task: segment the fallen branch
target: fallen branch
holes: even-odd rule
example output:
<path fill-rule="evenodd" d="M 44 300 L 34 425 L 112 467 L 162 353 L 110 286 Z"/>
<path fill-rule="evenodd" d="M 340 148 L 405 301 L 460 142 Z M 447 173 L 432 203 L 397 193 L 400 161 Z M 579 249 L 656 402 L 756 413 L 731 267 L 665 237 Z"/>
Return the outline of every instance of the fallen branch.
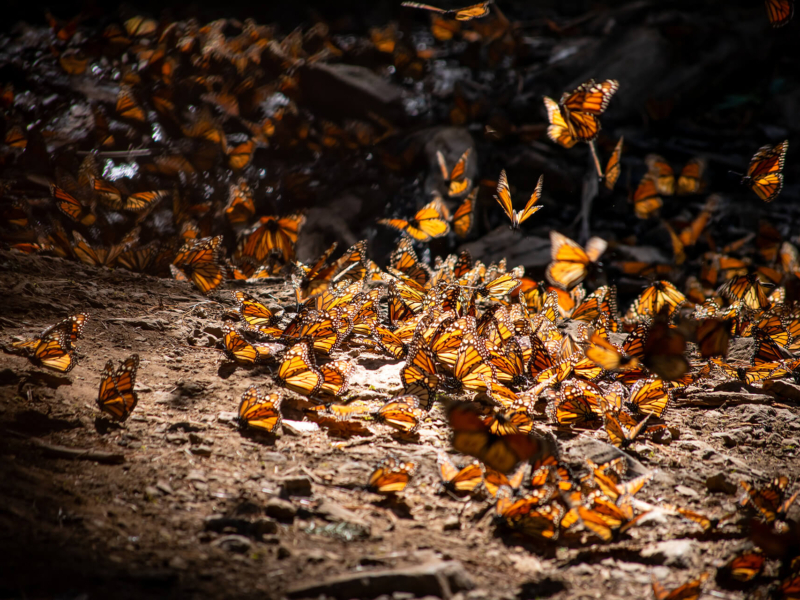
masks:
<path fill-rule="evenodd" d="M 6 431 L 15 437 L 25 439 L 35 446 L 43 450 L 45 454 L 60 458 L 82 460 L 89 460 L 104 464 L 120 464 L 125 462 L 125 456 L 120 453 L 114 453 L 88 449 L 71 448 L 63 446 L 51 444 L 39 438 L 29 437 L 14 431 Z"/>

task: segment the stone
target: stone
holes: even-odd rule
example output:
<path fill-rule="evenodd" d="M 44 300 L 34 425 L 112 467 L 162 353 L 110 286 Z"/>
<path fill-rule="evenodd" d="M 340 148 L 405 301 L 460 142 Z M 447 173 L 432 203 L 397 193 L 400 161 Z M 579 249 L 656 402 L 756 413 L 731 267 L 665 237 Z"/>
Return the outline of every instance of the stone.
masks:
<path fill-rule="evenodd" d="M 175 492 L 170 485 L 166 481 L 159 480 L 155 486 L 159 491 L 165 495 L 171 495 Z"/>
<path fill-rule="evenodd" d="M 309 421 L 295 421 L 284 419 L 282 422 L 282 427 L 283 431 L 289 434 L 297 436 L 306 436 L 320 430 L 319 425 Z"/>
<path fill-rule="evenodd" d="M 345 522 L 360 526 L 369 532 L 370 528 L 369 523 L 350 510 L 333 501 L 325 499 L 321 502 L 315 511 L 316 515 L 322 517 L 328 521 L 335 522 Z"/>
<path fill-rule="evenodd" d="M 221 548 L 227 551 L 240 554 L 247 553 L 252 548 L 253 544 L 251 540 L 241 535 L 233 534 L 222 536 L 211 543 L 212 546 Z"/>
<path fill-rule="evenodd" d="M 196 446 L 191 446 L 190 451 L 193 455 L 205 457 L 208 457 L 212 455 L 212 450 L 209 446 L 203 445 Z"/>
<path fill-rule="evenodd" d="M 279 498 L 271 498 L 267 503 L 265 511 L 268 516 L 283 521 L 291 522 L 297 514 L 297 508 L 289 501 Z"/>
<path fill-rule="evenodd" d="M 204 522 L 204 530 L 208 531 L 220 533 L 233 530 L 238 534 L 253 537 L 258 539 L 266 535 L 275 535 L 278 531 L 278 526 L 277 522 L 271 519 L 262 517 L 251 521 L 243 518 L 214 516 L 207 518 Z"/>
<path fill-rule="evenodd" d="M 726 447 L 734 447 L 737 443 L 733 436 L 728 432 L 714 432 L 711 437 L 714 439 L 717 439 L 723 442 Z"/>
<path fill-rule="evenodd" d="M 281 496 L 312 496 L 312 483 L 309 477 L 303 476 L 293 476 L 282 479 L 281 481 Z"/>
<path fill-rule="evenodd" d="M 686 568 L 690 566 L 692 556 L 695 550 L 696 542 L 689 540 L 682 540 L 669 540 L 646 545 L 640 552 L 641 557 L 647 559 L 656 564 Z"/>
<path fill-rule="evenodd" d="M 679 485 L 675 487 L 675 491 L 680 494 L 684 496 L 691 497 L 696 497 L 700 495 L 694 490 L 686 486 Z"/>
<path fill-rule="evenodd" d="M 781 380 L 768 380 L 763 383 L 762 389 L 782 398 L 791 400 L 795 402 L 800 402 L 800 387 L 796 384 Z"/>
<path fill-rule="evenodd" d="M 344 574 L 319 582 L 313 582 L 290 587 L 285 594 L 290 598 L 313 598 L 321 596 L 344 600 L 352 598 L 374 598 L 383 594 L 391 595 L 396 592 L 404 592 L 413 594 L 417 597 L 431 595 L 446 600 L 452 599 L 454 594 L 473 589 L 475 584 L 461 563 L 457 561 L 433 561 L 425 564 L 395 569 L 365 570 Z"/>
<path fill-rule="evenodd" d="M 598 440 L 584 436 L 581 436 L 564 444 L 563 446 L 569 454 L 573 456 L 576 462 L 583 462 L 586 457 L 599 464 L 621 457 L 625 457 L 628 467 L 627 477 L 634 477 L 652 472 L 640 462 L 631 456 L 614 446 Z"/>
<path fill-rule="evenodd" d="M 457 515 L 449 515 L 443 523 L 443 531 L 449 531 L 460 530 L 461 526 L 460 520 Z"/>
<path fill-rule="evenodd" d="M 729 480 L 726 473 L 720 471 L 714 475 L 707 478 L 706 483 L 706 487 L 710 493 L 722 493 L 730 495 L 737 493 L 737 486 Z"/>

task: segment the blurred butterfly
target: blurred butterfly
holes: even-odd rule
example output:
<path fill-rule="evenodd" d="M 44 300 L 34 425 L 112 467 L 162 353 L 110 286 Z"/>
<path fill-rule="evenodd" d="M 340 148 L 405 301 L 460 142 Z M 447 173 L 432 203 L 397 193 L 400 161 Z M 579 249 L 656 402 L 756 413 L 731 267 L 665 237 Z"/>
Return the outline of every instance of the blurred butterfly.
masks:
<path fill-rule="evenodd" d="M 487 0 L 477 4 L 462 8 L 450 10 L 443 9 L 433 6 L 415 2 L 402 2 L 401 6 L 421 9 L 430 11 L 444 15 L 451 16 L 460 21 L 465 21 L 483 17 L 489 14 L 489 7 L 495 0 Z"/>
<path fill-rule="evenodd" d="M 281 396 L 280 392 L 274 392 L 265 396 L 257 386 L 251 386 L 243 393 L 238 410 L 238 423 L 243 428 L 251 428 L 264 431 L 268 433 L 274 433 L 281 422 L 280 404 Z"/>
<path fill-rule="evenodd" d="M 93 225 L 96 221 L 96 217 L 90 209 L 79 202 L 78 200 L 61 188 L 55 185 L 51 185 L 51 193 L 56 202 L 58 209 L 72 220 L 87 226 Z"/>
<path fill-rule="evenodd" d="M 437 460 L 437 466 L 440 477 L 445 488 L 457 494 L 466 494 L 474 492 L 480 487 L 483 482 L 483 467 L 479 461 L 475 460 L 460 470 L 447 455 L 443 453 L 439 453 Z"/>
<path fill-rule="evenodd" d="M 624 137 L 620 137 L 610 158 L 607 164 L 604 175 L 604 183 L 607 189 L 613 190 L 618 179 L 621 173 L 621 155 L 624 141 Z"/>
<path fill-rule="evenodd" d="M 91 266 L 112 266 L 120 254 L 127 249 L 128 243 L 123 243 L 106 248 L 96 247 L 90 246 L 86 239 L 77 231 L 73 229 L 73 236 L 75 241 L 72 247 L 73 252 L 80 261 Z"/>
<path fill-rule="evenodd" d="M 543 207 L 535 204 L 541 197 L 543 182 L 543 174 L 539 179 L 536 188 L 522 211 L 514 211 L 505 170 L 502 170 L 500 175 L 495 198 L 512 223 L 510 226 L 512 230 L 519 230 L 520 224 L 522 223 Z"/>
<path fill-rule="evenodd" d="M 449 174 L 442 151 L 437 151 L 437 160 L 440 168 L 443 181 L 448 189 L 448 197 L 453 197 L 458 196 L 464 193 L 468 190 L 472 183 L 470 179 L 466 177 L 466 169 L 471 151 L 469 147 L 461 156 Z"/>
<path fill-rule="evenodd" d="M 664 306 L 656 316 L 653 323 L 649 329 L 644 346 L 644 356 L 642 362 L 648 369 L 663 379 L 674 381 L 680 380 L 691 368 L 685 356 L 686 350 L 686 339 L 683 333 L 679 328 L 669 326 L 669 306 Z"/>
<path fill-rule="evenodd" d="M 236 184 L 229 185 L 229 197 L 228 202 L 225 208 L 225 214 L 230 224 L 234 226 L 243 225 L 249 222 L 255 213 L 255 208 L 252 191 L 246 180 L 242 179 Z"/>
<path fill-rule="evenodd" d="M 655 179 L 649 176 L 643 177 L 633 195 L 632 201 L 634 205 L 634 211 L 637 218 L 642 219 L 647 219 L 653 216 L 663 205 L 663 201 L 658 194 Z"/>
<path fill-rule="evenodd" d="M 713 530 L 725 521 L 734 517 L 739 513 L 733 512 L 718 518 L 710 518 L 703 514 L 692 511 L 688 509 L 672 505 L 664 505 L 664 508 L 678 513 L 679 515 L 700 525 L 705 532 Z"/>
<path fill-rule="evenodd" d="M 790 482 L 788 476 L 778 476 L 762 487 L 751 485 L 744 481 L 740 481 L 739 485 L 743 488 L 744 494 L 739 502 L 740 506 L 752 506 L 767 523 L 771 523 L 778 519 L 785 520 L 787 512 L 800 494 L 800 490 L 785 500 L 785 494 Z"/>
<path fill-rule="evenodd" d="M 494 469 L 487 467 L 484 470 L 484 478 L 483 482 L 486 489 L 492 497 L 496 497 L 501 487 L 506 486 L 513 490 L 519 489 L 528 472 L 528 465 L 523 462 L 513 475 L 508 476 Z"/>
<path fill-rule="evenodd" d="M 564 290 L 568 290 L 574 287 L 586 278 L 590 269 L 599 259 L 607 247 L 607 242 L 599 237 L 593 237 L 588 240 L 585 249 L 569 238 L 555 231 L 550 231 L 551 243 L 551 262 L 546 269 L 546 277 L 552 284 Z"/>
<path fill-rule="evenodd" d="M 410 236 L 417 241 L 424 242 L 446 235 L 449 230 L 449 225 L 437 208 L 437 201 L 432 201 L 419 210 L 411 221 L 407 221 L 400 219 L 381 219 L 377 223 L 389 226 L 402 232 Z"/>
<path fill-rule="evenodd" d="M 540 505 L 544 503 L 537 502 L 532 509 L 525 501 L 523 496 L 521 510 L 516 510 L 517 502 L 501 509 L 501 515 L 504 519 L 506 524 L 512 529 L 534 538 L 545 540 L 554 540 L 558 538 L 559 530 L 565 510 L 561 504 L 555 503 Z M 546 492 L 538 490 L 528 495 L 535 497 Z"/>
<path fill-rule="evenodd" d="M 627 370 L 635 368 L 639 363 L 638 359 L 634 356 L 630 356 L 597 333 L 597 331 L 591 330 L 588 341 L 589 345 L 585 349 L 585 355 L 596 364 L 606 370 L 612 371 L 619 370 Z"/>
<path fill-rule="evenodd" d="M 146 245 L 126 250 L 119 254 L 116 261 L 116 265 L 135 272 L 145 272 L 154 264 L 158 255 L 159 247 L 159 241 L 156 240 Z"/>
<path fill-rule="evenodd" d="M 135 354 L 127 358 L 115 371 L 113 361 L 110 360 L 106 363 L 100 385 L 97 402 L 100 409 L 112 416 L 115 420 L 124 421 L 131 414 L 138 402 L 138 397 L 135 391 L 135 379 L 139 362 L 139 356 Z"/>
<path fill-rule="evenodd" d="M 290 389 L 302 395 L 311 396 L 318 392 L 323 382 L 322 374 L 317 368 L 308 342 L 302 341 L 289 348 L 285 353 L 275 381 L 276 385 Z"/>
<path fill-rule="evenodd" d="M 410 479 L 416 470 L 417 464 L 412 461 L 403 462 L 396 458 L 392 457 L 388 457 L 382 461 L 380 465 L 372 472 L 368 480 L 367 489 L 375 493 L 382 494 L 392 494 L 402 491 L 407 485 Z"/>
<path fill-rule="evenodd" d="M 574 91 L 564 93 L 559 102 L 559 107 L 570 136 L 578 141 L 587 142 L 594 140 L 598 135 L 601 128 L 598 117 L 605 111 L 611 98 L 619 88 L 618 82 L 614 80 L 606 80 L 598 83 L 592 79 L 578 86 Z"/>
<path fill-rule="evenodd" d="M 459 238 L 465 238 L 471 230 L 474 222 L 474 210 L 478 189 L 476 188 L 467 197 L 456 210 L 454 214 L 452 223 L 454 231 Z"/>
<path fill-rule="evenodd" d="M 165 190 L 142 192 L 129 195 L 125 198 L 122 191 L 111 184 L 99 178 L 94 178 L 93 183 L 93 190 L 99 195 L 101 202 L 113 210 L 124 210 L 136 213 L 141 213 L 151 208 L 170 193 Z"/>
<path fill-rule="evenodd" d="M 390 426 L 406 434 L 414 433 L 420 425 L 420 421 L 424 414 L 424 410 L 420 406 L 419 400 L 416 396 L 408 395 L 393 398 L 380 408 L 377 414 L 378 419 Z"/>
<path fill-rule="evenodd" d="M 584 505 L 576 507 L 581 521 L 586 528 L 606 542 L 614 541 L 623 533 L 632 527 L 650 511 L 646 511 L 634 516 L 633 509 L 629 502 L 624 501 L 615 503 L 603 495 L 593 495 L 591 499 Z"/>
<path fill-rule="evenodd" d="M 134 97 L 130 86 L 121 85 L 119 91 L 116 103 L 116 111 L 119 116 L 126 119 L 140 123 L 146 122 L 146 114 L 144 110 L 138 103 Z"/>
<path fill-rule="evenodd" d="M 783 170 L 786 152 L 788 148 L 788 141 L 784 141 L 774 147 L 767 145 L 760 148 L 750 161 L 746 174 L 742 176 L 741 183 L 750 186 L 761 199 L 767 202 L 773 201 L 781 192 L 783 185 Z M 768 4 L 774 1 L 769 0 Z"/>
<path fill-rule="evenodd" d="M 794 9 L 794 0 L 765 0 L 766 9 L 770 23 L 774 28 L 782 27 L 790 21 L 793 15 Z"/>
<path fill-rule="evenodd" d="M 761 574 L 766 562 L 766 557 L 762 552 L 758 551 L 748 550 L 737 554 L 726 563 L 722 568 L 718 576 L 728 577 L 738 582 L 750 582 Z"/>
<path fill-rule="evenodd" d="M 222 235 L 211 238 L 204 238 L 194 241 L 187 242 L 178 252 L 174 259 L 173 264 L 187 276 L 203 294 L 207 295 L 221 284 L 225 277 L 220 257 L 220 246 L 222 242 Z"/>
<path fill-rule="evenodd" d="M 698 578 L 680 586 L 668 592 L 660 583 L 653 579 L 652 584 L 653 593 L 656 600 L 697 600 L 702 593 L 703 585 L 710 575 L 710 573 L 703 573 Z"/>

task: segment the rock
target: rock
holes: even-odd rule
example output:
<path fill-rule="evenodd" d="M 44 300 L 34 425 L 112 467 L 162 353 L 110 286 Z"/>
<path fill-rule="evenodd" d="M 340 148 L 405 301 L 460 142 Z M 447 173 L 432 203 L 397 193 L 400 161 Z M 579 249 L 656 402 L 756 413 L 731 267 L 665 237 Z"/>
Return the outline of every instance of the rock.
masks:
<path fill-rule="evenodd" d="M 353 118 L 362 119 L 371 112 L 393 122 L 401 122 L 407 117 L 403 102 L 403 90 L 385 80 L 367 68 L 353 65 L 315 63 L 302 66 L 298 71 L 302 93 L 307 102 L 321 114 L 329 118 Z"/>
<path fill-rule="evenodd" d="M 277 558 L 280 560 L 288 558 L 292 556 L 292 552 L 284 545 L 280 545 L 277 550 Z"/>
<path fill-rule="evenodd" d="M 747 394 L 762 394 L 762 389 L 749 385 L 742 381 L 736 380 L 730 380 L 719 384 L 713 388 L 713 392 L 739 392 Z"/>
<path fill-rule="evenodd" d="M 231 411 L 223 411 L 218 414 L 217 419 L 219 422 L 226 423 L 235 423 L 238 418 L 238 413 Z"/>
<path fill-rule="evenodd" d="M 727 361 L 731 363 L 738 362 L 742 362 L 749 363 L 756 343 L 755 338 L 751 337 L 736 337 L 729 341 Z"/>
<path fill-rule="evenodd" d="M 736 445 L 736 441 L 733 437 L 729 432 L 714 432 L 711 437 L 715 439 L 721 440 L 726 447 L 733 447 Z"/>
<path fill-rule="evenodd" d="M 355 513 L 337 503 L 330 500 L 323 500 L 316 509 L 315 514 L 322 517 L 327 520 L 333 522 L 345 522 L 360 526 L 369 532 L 370 524 L 360 517 Z"/>
<path fill-rule="evenodd" d="M 795 402 L 800 402 L 800 387 L 796 384 L 780 380 L 768 380 L 763 383 L 762 389 L 783 398 L 791 400 Z"/>
<path fill-rule="evenodd" d="M 212 450 L 209 446 L 203 445 L 196 446 L 192 446 L 189 451 L 194 455 L 199 456 L 208 457 L 212 455 Z"/>
<path fill-rule="evenodd" d="M 587 437 L 579 437 L 568 442 L 563 445 L 567 452 L 573 456 L 576 462 L 583 462 L 586 457 L 599 464 L 612 460 L 618 457 L 624 457 L 628 465 L 627 477 L 634 477 L 650 473 L 652 471 L 640 463 L 640 462 L 616 447 L 601 441 Z"/>
<path fill-rule="evenodd" d="M 510 235 L 508 225 L 501 225 L 476 241 L 459 247 L 459 251 L 467 249 L 475 257 L 480 257 L 483 262 L 487 264 L 498 261 L 506 257 L 509 267 L 520 265 L 524 265 L 527 270 L 543 270 L 551 259 L 551 243 L 549 238 L 539 237 L 528 235 L 522 237 Z"/>
<path fill-rule="evenodd" d="M 208 517 L 204 522 L 204 530 L 220 533 L 233 530 L 240 535 L 246 535 L 257 539 L 262 536 L 276 534 L 278 531 L 278 525 L 276 521 L 268 518 L 261 518 L 251 521 L 243 518 L 225 517 L 213 516 L 215 517 Z"/>
<path fill-rule="evenodd" d="M 647 559 L 656 564 L 686 568 L 690 566 L 692 554 L 694 554 L 696 542 L 689 540 L 668 540 L 666 541 L 653 543 L 646 546 L 640 552 L 641 557 Z"/>
<path fill-rule="evenodd" d="M 7 368 L 0 370 L 0 385 L 4 386 L 7 385 L 14 385 L 20 380 L 20 376 L 18 376 L 12 369 Z"/>
<path fill-rule="evenodd" d="M 696 497 L 699 495 L 696 491 L 692 489 L 682 485 L 675 486 L 675 491 L 680 494 L 684 496 L 691 497 Z"/>
<path fill-rule="evenodd" d="M 444 531 L 448 531 L 459 530 L 461 527 L 460 518 L 456 515 L 449 515 L 444 521 L 442 526 Z"/>
<path fill-rule="evenodd" d="M 284 419 L 281 424 L 283 431 L 289 434 L 297 436 L 305 436 L 320 430 L 319 426 L 315 423 L 308 421 L 295 421 Z"/>
<path fill-rule="evenodd" d="M 146 486 L 144 492 L 145 498 L 152 501 L 161 496 L 158 489 L 152 486 Z"/>
<path fill-rule="evenodd" d="M 224 333 L 222 327 L 215 325 L 209 325 L 203 328 L 203 332 L 208 334 L 218 339 L 222 339 L 224 337 Z"/>
<path fill-rule="evenodd" d="M 133 327 L 137 327 L 147 331 L 163 331 L 168 322 L 155 318 L 137 317 L 129 318 L 121 317 L 105 319 L 109 322 L 121 323 Z"/>
<path fill-rule="evenodd" d="M 169 483 L 159 480 L 156 484 L 155 488 L 165 495 L 170 495 L 175 494 Z"/>
<path fill-rule="evenodd" d="M 233 534 L 223 536 L 213 541 L 211 545 L 215 547 L 218 547 L 230 552 L 241 554 L 247 553 L 252 548 L 253 544 L 249 538 L 240 535 Z"/>
<path fill-rule="evenodd" d="M 722 472 L 718 472 L 718 473 L 707 478 L 706 483 L 706 487 L 710 493 L 722 493 L 730 495 L 737 493 L 737 486 L 729 480 L 726 473 Z"/>
<path fill-rule="evenodd" d="M 297 513 L 297 508 L 289 501 L 279 498 L 271 498 L 267 503 L 265 511 L 268 516 L 281 521 L 285 521 L 289 522 L 293 521 Z"/>
<path fill-rule="evenodd" d="M 309 598 L 321 596 L 345 600 L 352 598 L 374 598 L 383 594 L 392 594 L 396 592 L 407 592 L 419 597 L 430 595 L 446 600 L 451 599 L 457 592 L 472 590 L 476 586 L 461 563 L 457 561 L 435 561 L 423 565 L 392 569 L 369 571 L 358 571 L 337 576 L 318 583 L 314 582 L 292 587 L 285 594 L 290 598 Z"/>
<path fill-rule="evenodd" d="M 303 476 L 294 476 L 285 478 L 281 482 L 281 496 L 312 496 L 312 483 L 309 477 Z"/>

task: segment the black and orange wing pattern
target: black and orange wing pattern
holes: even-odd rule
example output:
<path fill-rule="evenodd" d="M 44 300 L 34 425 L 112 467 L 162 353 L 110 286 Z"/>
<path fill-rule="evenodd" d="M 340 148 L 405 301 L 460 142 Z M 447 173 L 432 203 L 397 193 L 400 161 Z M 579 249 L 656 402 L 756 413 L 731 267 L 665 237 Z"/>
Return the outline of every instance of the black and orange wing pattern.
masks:
<path fill-rule="evenodd" d="M 257 386 L 251 386 L 243 393 L 238 410 L 238 422 L 242 428 L 250 428 L 274 434 L 280 424 L 282 419 L 280 411 L 281 395 L 278 391 L 265 395 Z"/>
<path fill-rule="evenodd" d="M 742 183 L 749 186 L 763 201 L 772 202 L 780 193 L 783 186 L 783 171 L 786 152 L 788 148 L 788 141 L 784 141 L 773 147 L 769 145 L 761 147 L 751 160 L 746 173 L 742 179 Z"/>
<path fill-rule="evenodd" d="M 109 360 L 105 366 L 99 390 L 97 402 L 100 409 L 118 421 L 126 420 L 138 403 L 138 397 L 135 390 L 135 379 L 139 363 L 139 356 L 135 353 L 123 361 L 115 371 L 113 361 Z"/>

